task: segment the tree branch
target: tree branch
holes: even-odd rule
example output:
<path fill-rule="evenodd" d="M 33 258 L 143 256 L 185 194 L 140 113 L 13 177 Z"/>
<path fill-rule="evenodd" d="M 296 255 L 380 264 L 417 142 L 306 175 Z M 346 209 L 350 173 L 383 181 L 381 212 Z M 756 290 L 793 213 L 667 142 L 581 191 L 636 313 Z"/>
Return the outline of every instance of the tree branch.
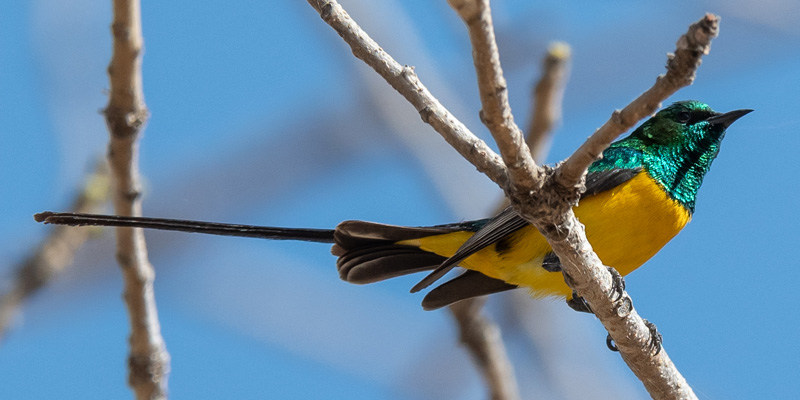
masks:
<path fill-rule="evenodd" d="M 113 39 L 113 53 L 108 70 L 110 81 L 109 103 L 104 111 L 110 134 L 109 152 L 108 156 L 115 183 L 114 205 L 116 214 L 123 216 L 141 216 L 141 193 L 138 166 L 138 137 L 146 121 L 148 114 L 144 101 L 141 76 L 141 55 L 143 43 L 141 28 L 140 4 L 138 0 L 114 0 L 112 29 Z M 139 229 L 117 228 L 117 258 L 121 268 L 125 284 L 124 297 L 128 309 L 131 326 L 129 365 L 129 383 L 138 399 L 162 399 L 167 397 L 167 378 L 169 371 L 169 355 L 161 335 L 153 289 L 154 269 L 148 260 L 143 231 Z"/>
<path fill-rule="evenodd" d="M 479 92 L 482 104 L 481 119 L 488 128 L 497 144 L 513 184 L 520 191 L 530 192 L 539 189 L 543 181 L 543 170 L 536 166 L 521 131 L 514 121 L 509 102 L 507 86 L 500 63 L 499 51 L 496 44 L 490 8 L 488 0 L 448 0 L 448 2 L 466 24 L 473 50 L 472 54 L 477 76 Z"/>
<path fill-rule="evenodd" d="M 77 250 L 82 246 L 89 237 L 92 231 L 68 226 L 56 226 L 28 259 L 14 271 L 14 277 L 10 287 L 0 298 L 0 339 L 3 338 L 17 310 L 25 300 L 34 294 L 56 277 L 71 263 Z M 96 169 L 87 180 L 83 188 L 70 208 L 71 212 L 84 213 L 95 213 L 100 212 L 103 205 L 107 201 L 109 193 L 109 173 L 107 165 L 104 161 Z"/>
<path fill-rule="evenodd" d="M 506 168 L 499 156 L 445 108 L 439 102 L 419 80 L 412 67 L 401 65 L 388 54 L 356 24 L 342 7 L 334 0 L 307 0 L 309 4 L 319 12 L 322 19 L 334 29 L 351 48 L 354 55 L 363 61 L 385 79 L 388 83 L 411 103 L 420 114 L 423 121 L 430 125 L 457 151 L 480 171 L 502 187 L 508 185 L 508 178 Z"/>

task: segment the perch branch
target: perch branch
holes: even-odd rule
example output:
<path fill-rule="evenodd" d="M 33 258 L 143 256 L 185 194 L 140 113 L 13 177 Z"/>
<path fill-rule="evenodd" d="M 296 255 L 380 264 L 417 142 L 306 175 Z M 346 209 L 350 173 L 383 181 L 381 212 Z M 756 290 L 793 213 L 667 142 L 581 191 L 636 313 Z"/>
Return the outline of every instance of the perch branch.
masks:
<path fill-rule="evenodd" d="M 113 35 L 113 52 L 108 71 L 110 82 L 109 102 L 104 112 L 110 135 L 108 157 L 115 185 L 114 200 L 115 214 L 123 216 L 141 216 L 141 193 L 138 166 L 138 139 L 148 116 L 143 94 L 141 72 L 142 39 L 140 5 L 138 0 L 114 0 L 111 30 Z M 160 330 L 153 287 L 155 272 L 147 257 L 144 235 L 141 229 L 117 228 L 117 258 L 122 271 L 124 283 L 124 296 L 131 326 L 128 382 L 138 399 L 163 399 L 167 397 L 167 381 L 170 359 Z"/>

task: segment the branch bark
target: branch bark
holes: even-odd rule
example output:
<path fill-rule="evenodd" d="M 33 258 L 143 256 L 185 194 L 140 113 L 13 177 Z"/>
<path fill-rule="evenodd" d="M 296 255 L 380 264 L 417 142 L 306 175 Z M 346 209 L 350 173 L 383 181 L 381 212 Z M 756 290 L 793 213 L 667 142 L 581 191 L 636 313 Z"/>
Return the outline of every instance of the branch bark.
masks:
<path fill-rule="evenodd" d="M 143 46 L 139 0 L 114 0 L 112 29 L 113 39 L 113 52 L 108 71 L 110 82 L 109 102 L 104 112 L 110 136 L 108 157 L 115 183 L 114 200 L 115 214 L 123 216 L 141 216 L 141 193 L 138 166 L 138 139 L 148 116 L 143 94 L 141 72 L 141 58 Z M 142 229 L 117 228 L 117 258 L 123 274 L 124 284 L 124 296 L 131 325 L 129 364 L 129 384 L 139 399 L 163 399 L 167 397 L 167 382 L 170 358 L 160 331 L 153 288 L 154 270 L 149 262 Z"/>
<path fill-rule="evenodd" d="M 626 108 L 635 111 L 614 113 L 607 129 L 601 128 L 558 169 L 536 166 L 510 117 L 505 84 L 499 64 L 487 0 L 450 0 L 469 28 L 483 106 L 483 119 L 497 141 L 504 161 L 511 164 L 506 172 L 493 153 L 466 151 L 475 141 L 460 142 L 461 136 L 444 133 L 455 129 L 441 125 L 453 121 L 447 111 L 437 111 L 437 115 L 448 115 L 448 118 L 426 118 L 428 108 L 420 106 L 416 96 L 410 95 L 409 91 L 423 86 L 416 83 L 409 88 L 404 82 L 397 63 L 387 55 L 355 24 L 335 0 L 308 0 L 326 22 L 334 28 L 351 47 L 355 55 L 365 61 L 411 102 L 445 139 L 480 170 L 501 186 L 517 212 L 541 231 L 561 260 L 564 273 L 569 276 L 573 287 L 590 305 L 617 345 L 624 360 L 643 383 L 653 398 L 697 398 L 663 350 L 655 354 L 651 350 L 649 331 L 632 306 L 632 302 L 625 292 L 618 298 L 611 290 L 611 277 L 587 241 L 583 225 L 578 222 L 572 210 L 579 198 L 586 169 L 619 134 L 656 109 L 662 101 L 681 87 L 691 83 L 702 55 L 708 52 L 709 41 L 717 36 L 719 18 L 710 14 L 691 26 L 688 32 L 679 39 L 675 56 L 669 56 L 667 75 L 656 80 L 656 84 Z M 439 105 L 425 89 L 425 100 Z M 459 122 L 453 122 L 454 126 L 464 127 Z"/>

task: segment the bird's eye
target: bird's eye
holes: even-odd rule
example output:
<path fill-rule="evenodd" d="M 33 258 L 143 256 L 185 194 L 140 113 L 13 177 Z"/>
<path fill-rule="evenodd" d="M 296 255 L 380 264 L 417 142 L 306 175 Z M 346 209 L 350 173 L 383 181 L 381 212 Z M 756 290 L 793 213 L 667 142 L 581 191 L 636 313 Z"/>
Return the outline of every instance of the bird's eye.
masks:
<path fill-rule="evenodd" d="M 681 123 L 688 123 L 691 118 L 691 114 L 688 112 L 687 112 L 683 111 L 685 112 L 680 112 L 677 116 L 677 121 Z"/>

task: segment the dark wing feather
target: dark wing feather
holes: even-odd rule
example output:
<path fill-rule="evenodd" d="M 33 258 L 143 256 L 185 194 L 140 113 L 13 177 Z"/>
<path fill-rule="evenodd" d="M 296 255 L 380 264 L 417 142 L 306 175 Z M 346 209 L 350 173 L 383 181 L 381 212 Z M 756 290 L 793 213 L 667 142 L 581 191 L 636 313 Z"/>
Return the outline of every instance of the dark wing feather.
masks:
<path fill-rule="evenodd" d="M 508 207 L 495 217 L 490 220 L 459 248 L 453 256 L 447 259 L 416 285 L 412 288 L 411 292 L 416 292 L 429 286 L 448 272 L 459 263 L 471 255 L 489 246 L 525 226 L 529 223 L 516 213 L 512 208 Z M 630 169 L 618 169 L 587 173 L 586 188 L 581 198 L 599 193 L 613 188 L 631 179 L 643 170 L 642 168 L 634 168 Z"/>
<path fill-rule="evenodd" d="M 581 198 L 593 195 L 605 191 L 609 190 L 631 179 L 641 172 L 643 170 L 642 166 L 637 168 L 608 170 L 588 173 L 586 179 L 586 189 L 582 195 Z"/>
<path fill-rule="evenodd" d="M 495 217 L 488 221 L 485 225 L 466 241 L 464 242 L 454 255 L 447 259 L 421 281 L 411 289 L 412 293 L 420 291 L 442 277 L 459 263 L 469 256 L 527 225 L 529 223 L 522 218 L 510 207 L 508 207 Z"/>
<path fill-rule="evenodd" d="M 433 289 L 423 298 L 422 305 L 425 310 L 434 310 L 449 305 L 458 301 L 474 297 L 496 293 L 517 288 L 517 285 L 512 285 L 500 280 L 492 278 L 475 271 L 469 270 L 455 278 Z"/>

